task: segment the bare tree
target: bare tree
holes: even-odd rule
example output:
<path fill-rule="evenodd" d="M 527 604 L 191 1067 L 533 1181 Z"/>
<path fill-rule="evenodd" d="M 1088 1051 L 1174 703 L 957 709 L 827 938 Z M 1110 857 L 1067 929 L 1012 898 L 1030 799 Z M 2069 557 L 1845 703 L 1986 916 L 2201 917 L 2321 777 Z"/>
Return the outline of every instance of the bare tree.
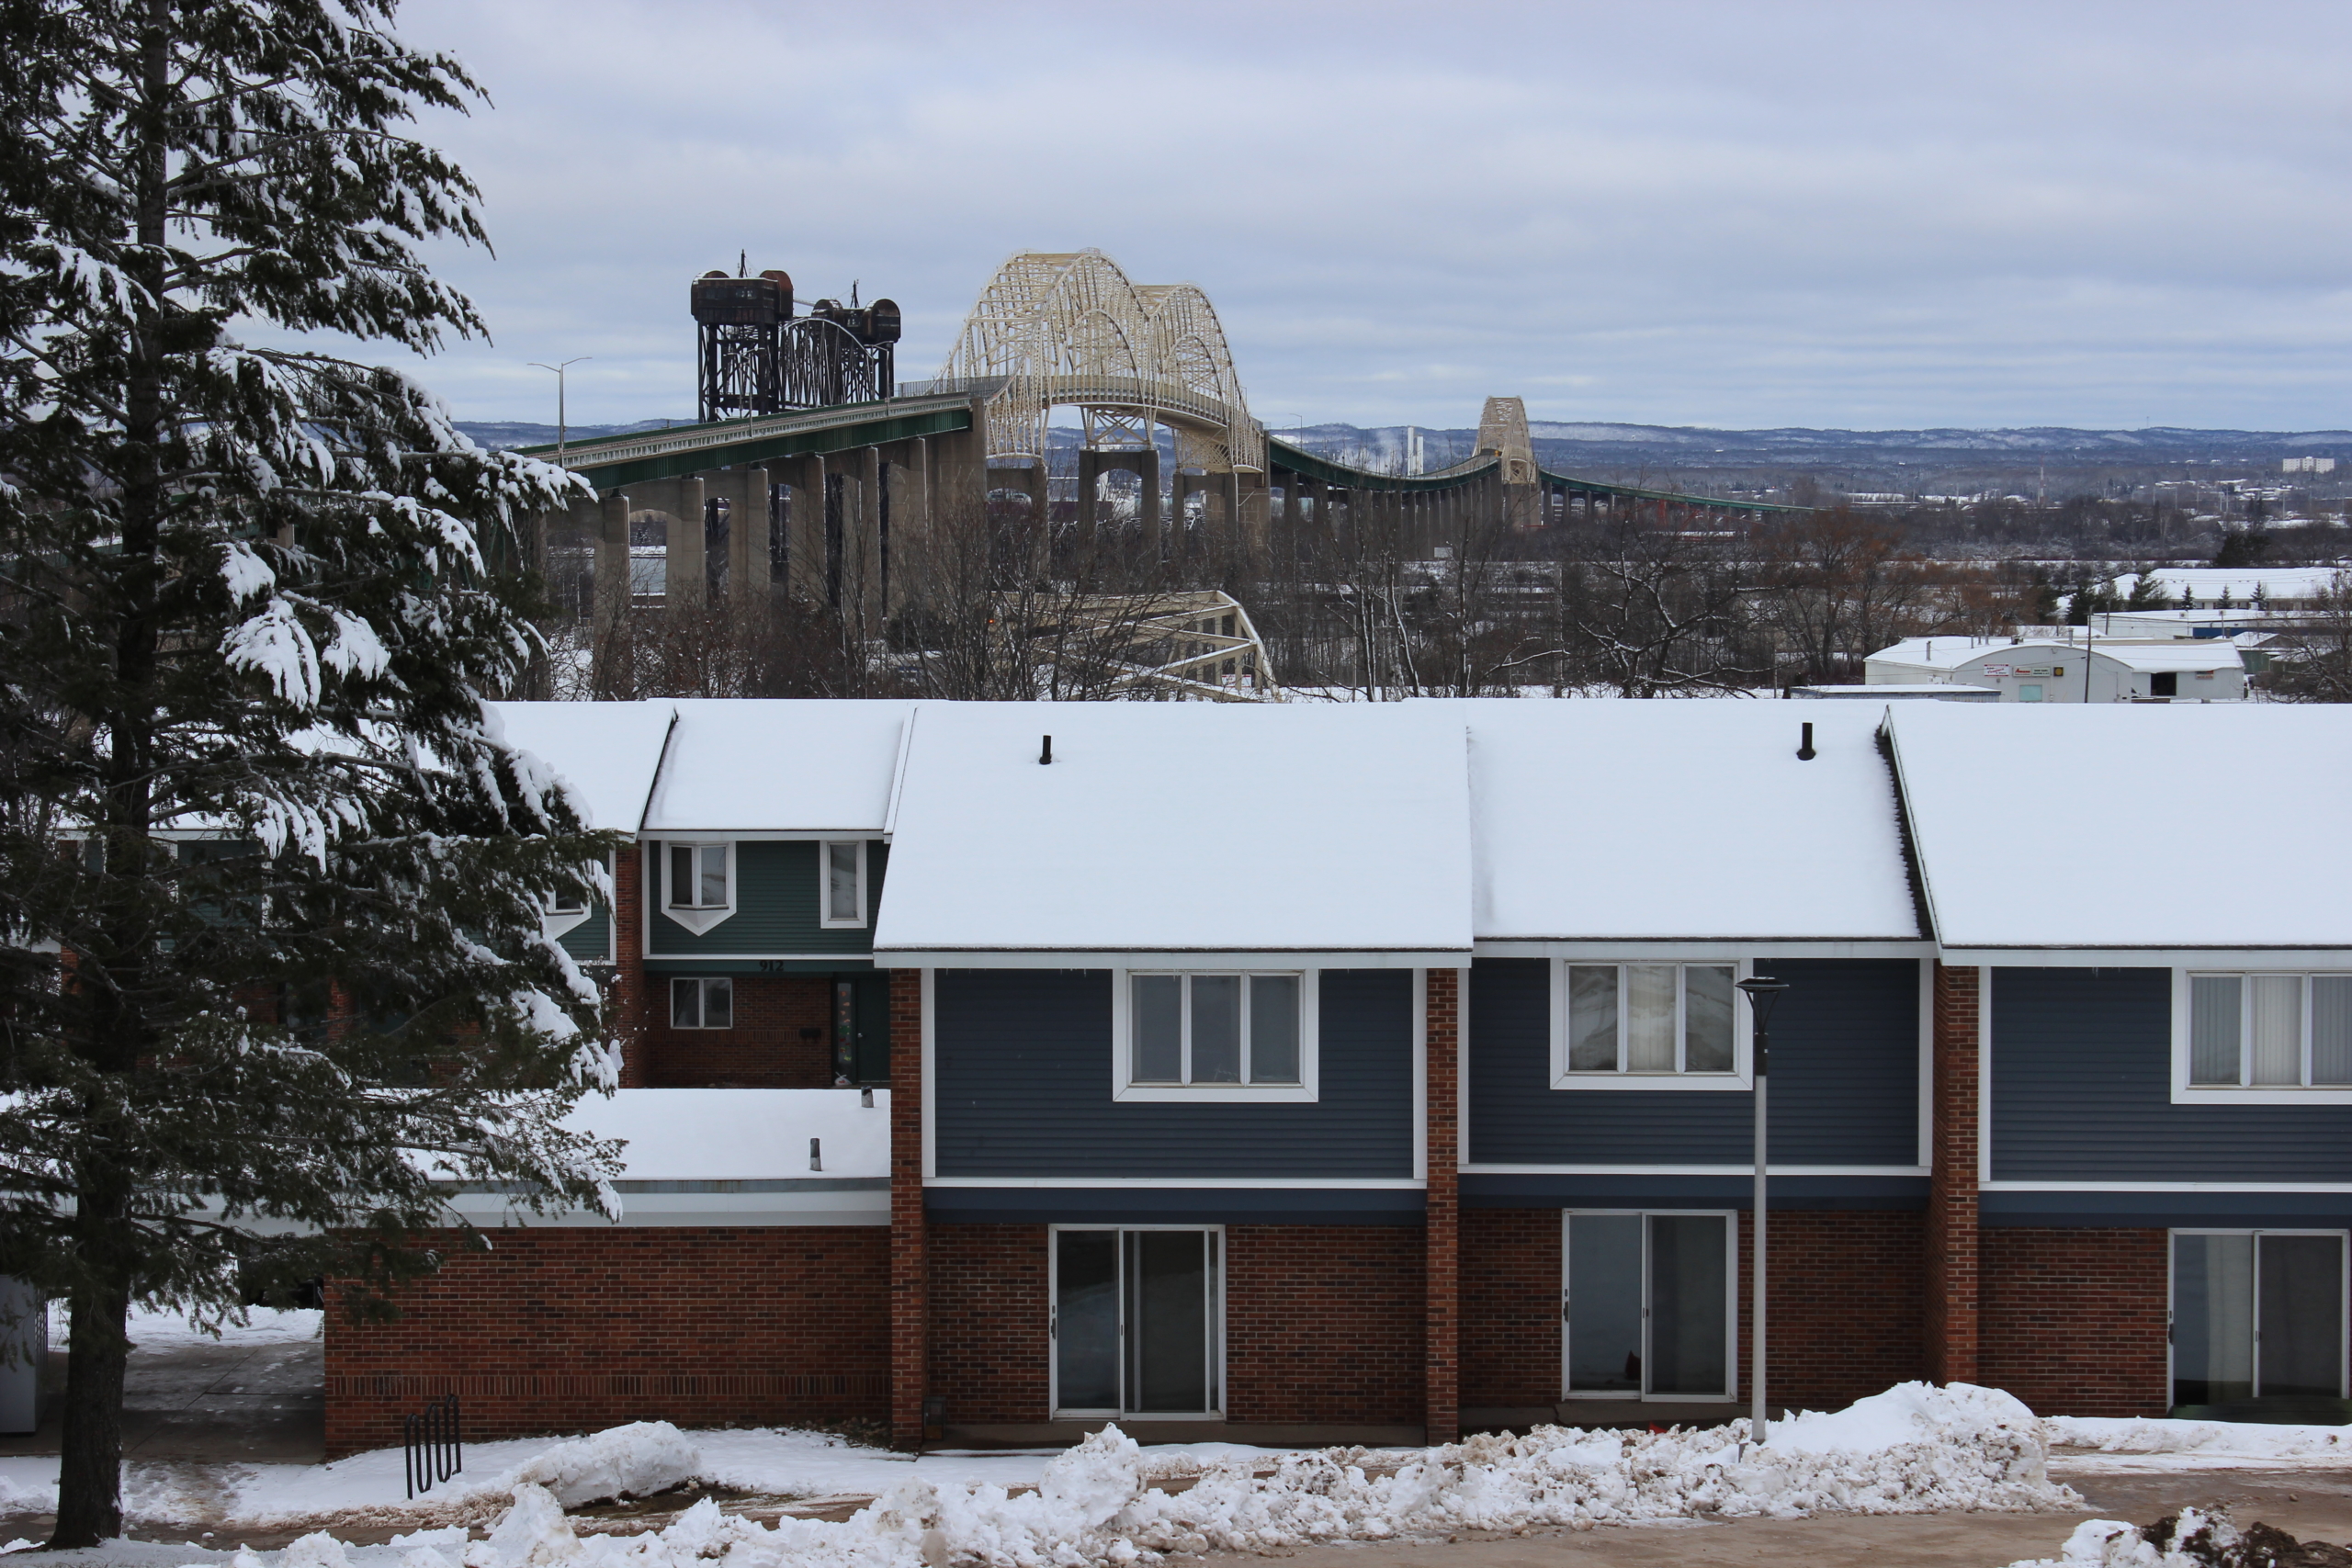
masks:
<path fill-rule="evenodd" d="M 2341 703 L 2352 701 L 2352 571 L 2337 570 L 2303 619 L 2304 626 L 2278 638 L 2267 668 L 2258 678 L 2259 687 L 2282 701 Z"/>

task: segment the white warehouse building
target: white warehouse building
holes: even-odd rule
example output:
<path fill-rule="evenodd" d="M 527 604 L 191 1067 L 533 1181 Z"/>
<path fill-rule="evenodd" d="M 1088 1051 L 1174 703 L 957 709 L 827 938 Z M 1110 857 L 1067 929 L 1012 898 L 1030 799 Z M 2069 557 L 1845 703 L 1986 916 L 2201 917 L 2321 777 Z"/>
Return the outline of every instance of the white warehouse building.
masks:
<path fill-rule="evenodd" d="M 1907 639 L 1867 657 L 1864 681 L 1870 685 L 1951 684 L 1995 690 L 2003 702 L 2237 702 L 2246 699 L 2246 672 L 2241 650 L 2223 638 L 2179 638 L 2078 642 L 1953 636 Z"/>

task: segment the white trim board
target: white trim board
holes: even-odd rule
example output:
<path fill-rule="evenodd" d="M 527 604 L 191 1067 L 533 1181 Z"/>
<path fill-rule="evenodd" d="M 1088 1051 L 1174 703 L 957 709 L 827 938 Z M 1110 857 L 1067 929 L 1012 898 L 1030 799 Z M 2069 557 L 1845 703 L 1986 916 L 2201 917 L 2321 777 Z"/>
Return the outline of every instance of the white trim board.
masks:
<path fill-rule="evenodd" d="M 1745 956 L 1842 958 L 1884 957 L 1911 958 L 1934 955 L 1936 944 L 1924 939 L 1847 938 L 1761 938 L 1721 936 L 1665 939 L 1654 937 L 1618 939 L 1599 938 L 1476 938 L 1473 951 L 1477 957 L 1676 958 L 1693 952 L 1736 949 Z"/>
<path fill-rule="evenodd" d="M 2184 1192 L 2307 1193 L 2315 1194 L 2352 1193 L 2352 1182 L 2181 1181 L 2051 1181 L 2006 1179 L 1979 1181 L 1980 1191 L 2130 1192 Z"/>
<path fill-rule="evenodd" d="M 876 947 L 873 961 L 880 967 L 1006 968 L 1046 970 L 1254 968 L 1275 970 L 1309 968 L 1385 969 L 1461 965 L 1469 959 L 1466 951 L 1353 951 L 1314 949 L 1238 951 L 1210 948 L 1171 950 L 956 949 Z"/>
<path fill-rule="evenodd" d="M 2340 946 L 2278 947 L 2222 946 L 2203 947 L 2090 948 L 1954 946 L 1944 949 L 1939 956 L 1946 964 L 2020 967 L 2191 968 L 2219 970 L 2267 968 L 2305 971 L 2316 968 L 2352 968 L 2352 949 Z"/>
<path fill-rule="evenodd" d="M 1752 1179 L 1756 1171 L 1753 1163 L 1713 1165 L 1637 1165 L 1560 1164 L 1553 1165 L 1480 1163 L 1462 1165 L 1459 1174 L 1661 1176 L 1727 1176 Z M 1925 1178 L 1933 1174 L 1928 1166 L 1833 1166 L 1773 1164 L 1769 1172 L 1773 1177 L 1894 1177 Z"/>
<path fill-rule="evenodd" d="M 1413 1179 L 1268 1178 L 962 1177 L 925 1177 L 924 1186 L 941 1188 L 993 1188 L 1013 1190 L 1065 1190 L 1112 1189 L 1131 1190 L 1182 1189 L 1329 1190 L 1419 1190 L 1426 1182 Z"/>

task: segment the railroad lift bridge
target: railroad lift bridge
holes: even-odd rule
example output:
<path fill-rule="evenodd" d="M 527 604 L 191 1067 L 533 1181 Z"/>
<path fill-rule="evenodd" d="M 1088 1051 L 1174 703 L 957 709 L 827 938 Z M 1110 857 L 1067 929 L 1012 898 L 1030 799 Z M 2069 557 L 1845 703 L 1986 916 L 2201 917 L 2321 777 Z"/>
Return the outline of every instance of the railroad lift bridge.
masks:
<path fill-rule="evenodd" d="M 1406 552 L 1427 558 L 1474 517 L 1529 529 L 1586 514 L 1656 508 L 1659 516 L 1759 514 L 1789 508 L 1586 479 L 1540 467 L 1521 398 L 1487 398 L 1473 457 L 1430 474 L 1392 474 L 1338 461 L 1274 437 L 1250 414 L 1226 334 L 1210 299 L 1193 284 L 1135 284 L 1109 256 L 1094 251 L 1015 254 L 983 288 L 939 371 L 930 381 L 893 383 L 899 307 L 824 300 L 796 316 L 788 276 L 707 274 L 693 284 L 702 419 L 690 426 L 526 449 L 588 477 L 598 497 L 532 531 L 541 567 L 553 538 L 594 558 L 585 604 L 601 640 L 632 602 L 631 532 L 664 534 L 663 602 L 700 608 L 715 595 L 762 602 L 781 579 L 797 592 L 857 611 L 875 628 L 905 599 L 933 521 L 983 513 L 993 498 L 1024 497 L 1034 517 L 1048 516 L 1047 425 L 1057 406 L 1081 412 L 1076 525 L 1091 531 L 1104 523 L 1102 476 L 1122 470 L 1136 477 L 1134 520 L 1146 548 L 1169 550 L 1197 526 L 1236 550 L 1263 551 L 1274 526 L 1382 531 Z M 1174 454 L 1164 475 L 1158 430 L 1165 427 Z"/>

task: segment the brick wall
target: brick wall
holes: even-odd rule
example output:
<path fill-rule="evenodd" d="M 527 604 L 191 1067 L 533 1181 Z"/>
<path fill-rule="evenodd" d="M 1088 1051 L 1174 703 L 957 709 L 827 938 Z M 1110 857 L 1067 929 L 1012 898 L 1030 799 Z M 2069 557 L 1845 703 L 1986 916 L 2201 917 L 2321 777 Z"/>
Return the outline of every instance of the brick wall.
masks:
<path fill-rule="evenodd" d="M 832 1086 L 832 981 L 823 976 L 739 976 L 733 979 L 733 1025 L 724 1030 L 674 1029 L 669 1026 L 668 990 L 671 976 L 648 976 L 648 1013 L 639 1036 L 644 1082 L 649 1087 L 805 1089 Z"/>
<path fill-rule="evenodd" d="M 1939 1382 L 1980 1381 L 1981 1256 L 1978 1217 L 1979 1144 L 1979 1040 L 1981 970 L 1973 966 L 1951 966 L 1934 965 L 1932 996 L 1931 1177 L 1925 1237 L 1927 1266 L 1926 1294 L 1927 1376 Z"/>
<path fill-rule="evenodd" d="M 1226 1414 L 1236 1422 L 1418 1423 L 1422 1419 L 1423 1235 L 1419 1227 L 1232 1225 L 1226 1230 Z M 1046 1225 L 957 1224 L 928 1228 L 929 1393 L 946 1401 L 947 1420 L 956 1424 L 1042 1421 L 1050 1417 L 1049 1231 Z"/>
<path fill-rule="evenodd" d="M 888 1327 L 890 1372 L 889 1419 L 893 1445 L 910 1446 L 921 1443 L 927 1361 L 927 1227 L 922 1188 L 922 971 L 904 969 L 892 972 L 890 986 L 891 1130 Z"/>
<path fill-rule="evenodd" d="M 1562 1272 L 1562 1220 L 1558 1210 L 1466 1209 L 1461 1215 L 1462 1404 L 1464 1407 L 1549 1405 L 1559 1398 L 1562 1380 L 1561 1308 Z"/>
<path fill-rule="evenodd" d="M 2161 1416 L 2169 1405 L 2167 1340 L 2168 1237 L 2165 1229 L 1998 1228 L 1983 1231 L 1983 1292 L 1979 1381 L 2012 1393 L 2040 1413 L 2095 1416 Z"/>
<path fill-rule="evenodd" d="M 641 1088 L 649 1085 L 643 1037 L 645 1030 L 646 987 L 642 965 L 642 917 L 639 900 L 643 855 L 642 846 L 632 842 L 623 847 L 615 856 L 615 900 L 612 911 L 616 960 L 614 978 L 605 996 L 609 1020 L 623 1049 L 622 1088 Z"/>
<path fill-rule="evenodd" d="M 1453 1442 L 1459 1435 L 1460 1382 L 1460 1268 L 1457 1074 L 1460 970 L 1432 967 L 1424 971 L 1426 1258 L 1423 1404 L 1429 1443 Z"/>
<path fill-rule="evenodd" d="M 1046 1225 L 944 1224 L 929 1228 L 926 1247 L 930 1297 L 928 1393 L 945 1399 L 946 1419 L 953 1423 L 1037 1422 L 1050 1418 L 1047 1232 Z"/>
<path fill-rule="evenodd" d="M 433 1237 L 445 1255 L 440 1270 L 400 1291 L 401 1317 L 388 1325 L 354 1325 L 334 1309 L 325 1316 L 326 1450 L 333 1456 L 400 1442 L 400 1417 L 446 1392 L 459 1394 L 466 1435 L 478 1439 L 593 1429 L 645 1418 L 691 1425 L 798 1423 L 883 1415 L 888 1385 L 888 1234 L 880 1227 L 731 1227 L 525 1228 L 496 1233 L 494 1252 L 471 1251 L 454 1233 Z"/>
<path fill-rule="evenodd" d="M 1234 1225 L 1227 1231 L 1227 1412 L 1237 1422 L 1413 1423 L 1424 1420 L 1424 1235 L 1419 1227 Z"/>
<path fill-rule="evenodd" d="M 1833 1409 L 1926 1374 L 1924 1215 L 1898 1211 L 1781 1211 L 1770 1213 L 1767 1395 L 1770 1404 Z M 1740 1398 L 1750 1397 L 1747 1340 L 1752 1287 L 1748 1269 L 1748 1215 L 1742 1214 L 1740 1227 Z"/>
<path fill-rule="evenodd" d="M 1776 1211 L 1769 1227 L 1771 1247 L 1769 1398 L 1773 1402 L 1832 1408 L 1924 1373 L 1923 1216 L 1916 1213 L 1865 1211 Z M 1463 1258 L 1464 1405 L 1488 1407 L 1551 1404 L 1561 1395 L 1561 1219 L 1559 1210 L 1465 1210 Z M 1750 1289 L 1748 1215 L 1738 1219 L 1739 1399 L 1748 1398 Z"/>

